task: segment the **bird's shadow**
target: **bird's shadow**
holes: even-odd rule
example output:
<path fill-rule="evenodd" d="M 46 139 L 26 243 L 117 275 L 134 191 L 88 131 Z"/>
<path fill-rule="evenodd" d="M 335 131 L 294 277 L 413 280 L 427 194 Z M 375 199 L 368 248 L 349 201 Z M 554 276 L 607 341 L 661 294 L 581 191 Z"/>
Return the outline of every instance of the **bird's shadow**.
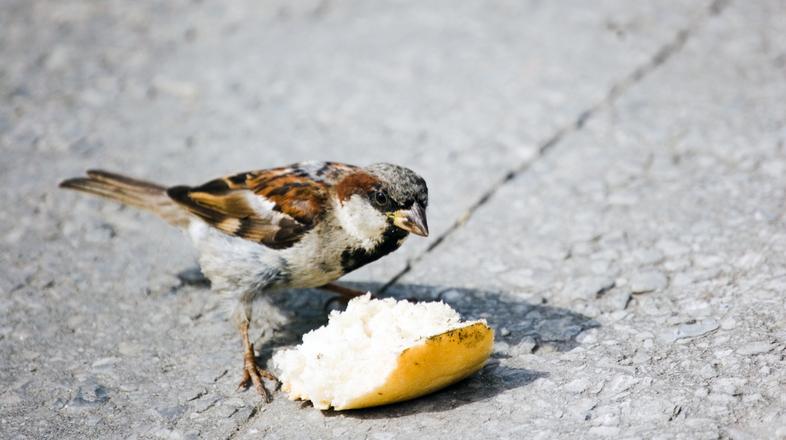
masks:
<path fill-rule="evenodd" d="M 541 304 L 532 304 L 507 293 L 455 287 L 401 284 L 390 287 L 383 295 L 401 299 L 414 298 L 423 301 L 442 300 L 458 311 L 464 319 L 486 319 L 495 331 L 495 349 L 489 362 L 480 372 L 461 382 L 423 398 L 382 407 L 340 412 L 345 416 L 364 418 L 384 418 L 405 416 L 416 413 L 446 411 L 465 404 L 489 399 L 507 390 L 524 386 L 549 373 L 502 365 L 505 359 L 515 355 L 545 351 L 568 351 L 577 346 L 576 337 L 584 330 L 600 326 L 597 322 L 584 315 L 562 308 Z M 302 334 L 327 323 L 326 305 L 330 297 L 322 291 L 310 290 L 294 295 L 283 292 L 272 297 L 273 304 L 290 316 L 290 321 L 261 342 L 258 359 L 260 365 L 266 365 L 274 351 L 284 346 L 299 344 Z M 376 292 L 383 286 L 377 283 L 343 283 L 350 288 L 367 291 Z M 325 411 L 326 416 L 336 416 L 339 412 Z"/>

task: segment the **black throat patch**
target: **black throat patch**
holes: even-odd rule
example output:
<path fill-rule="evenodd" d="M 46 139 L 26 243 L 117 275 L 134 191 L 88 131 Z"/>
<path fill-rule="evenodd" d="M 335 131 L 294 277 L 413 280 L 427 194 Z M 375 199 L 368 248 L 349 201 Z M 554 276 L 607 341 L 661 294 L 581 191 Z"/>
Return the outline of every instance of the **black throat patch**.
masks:
<path fill-rule="evenodd" d="M 407 237 L 408 232 L 392 225 L 383 233 L 383 238 L 376 247 L 368 251 L 362 248 L 349 248 L 343 251 L 341 255 L 342 272 L 345 274 L 374 261 L 398 249 L 403 238 Z"/>

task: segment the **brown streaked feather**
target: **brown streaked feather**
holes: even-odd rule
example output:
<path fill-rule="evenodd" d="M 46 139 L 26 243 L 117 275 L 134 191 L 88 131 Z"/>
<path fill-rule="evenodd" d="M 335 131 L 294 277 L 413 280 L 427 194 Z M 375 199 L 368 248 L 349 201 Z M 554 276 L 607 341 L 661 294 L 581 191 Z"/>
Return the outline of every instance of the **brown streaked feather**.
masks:
<path fill-rule="evenodd" d="M 329 187 L 336 185 L 340 194 L 346 199 L 352 194 L 368 190 L 377 180 L 353 165 L 330 162 L 296 164 L 286 167 L 240 173 L 212 180 L 198 187 L 178 186 L 167 188 L 160 185 L 100 170 L 89 170 L 86 177 L 65 180 L 60 186 L 94 194 L 154 212 L 175 226 L 185 227 L 189 224 L 191 216 L 199 217 L 214 227 L 228 234 L 257 242 L 276 249 L 290 247 L 321 220 L 330 192 Z"/>
<path fill-rule="evenodd" d="M 255 185 L 254 192 L 274 202 L 278 210 L 289 215 L 298 221 L 307 224 L 312 224 L 322 209 L 327 197 L 327 192 L 324 185 L 303 177 L 288 176 L 277 179 L 275 185 Z"/>
<path fill-rule="evenodd" d="M 314 179 L 295 166 L 242 173 L 217 179 L 193 188 L 181 186 L 171 188 L 167 191 L 170 197 L 194 214 L 225 233 L 257 242 L 276 249 L 286 248 L 294 244 L 319 221 L 328 195 L 325 183 Z"/>
<path fill-rule="evenodd" d="M 332 184 L 338 183 L 339 180 L 359 170 L 358 166 L 334 162 L 324 162 L 315 172 L 315 177 Z"/>

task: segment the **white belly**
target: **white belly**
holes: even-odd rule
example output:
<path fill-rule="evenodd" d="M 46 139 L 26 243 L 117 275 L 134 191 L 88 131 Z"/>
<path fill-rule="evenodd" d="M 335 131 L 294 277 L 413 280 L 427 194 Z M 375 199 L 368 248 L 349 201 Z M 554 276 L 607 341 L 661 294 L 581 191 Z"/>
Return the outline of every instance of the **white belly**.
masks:
<path fill-rule="evenodd" d="M 341 264 L 341 253 L 350 246 L 358 246 L 351 238 L 329 222 L 320 223 L 291 248 L 276 250 L 248 240 L 231 236 L 219 231 L 200 220 L 192 220 L 188 232 L 199 253 L 199 261 L 203 272 L 210 280 L 216 290 L 248 291 L 284 288 L 303 288 L 318 287 L 336 280 L 343 275 Z M 333 228 L 332 234 L 325 234 L 325 228 Z M 327 236 L 334 238 L 328 242 L 320 238 Z"/>
<path fill-rule="evenodd" d="M 284 265 L 276 251 L 259 244 L 241 238 L 230 236 L 208 225 L 200 220 L 192 220 L 188 232 L 199 253 L 199 261 L 202 271 L 210 279 L 214 289 L 222 291 L 239 291 L 246 292 L 257 289 L 262 290 L 272 286 L 280 275 Z"/>

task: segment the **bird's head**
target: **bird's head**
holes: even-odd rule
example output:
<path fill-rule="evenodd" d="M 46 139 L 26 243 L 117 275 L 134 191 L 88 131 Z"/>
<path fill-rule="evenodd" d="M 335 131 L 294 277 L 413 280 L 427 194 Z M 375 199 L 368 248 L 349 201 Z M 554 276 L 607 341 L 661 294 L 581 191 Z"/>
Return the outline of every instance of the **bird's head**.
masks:
<path fill-rule="evenodd" d="M 336 196 L 338 201 L 337 216 L 343 228 L 358 239 L 378 242 L 386 232 L 401 232 L 402 237 L 410 233 L 426 237 L 428 233 L 426 210 L 428 203 L 428 190 L 424 179 L 408 168 L 386 163 L 377 163 L 364 168 L 360 168 L 343 178 L 336 186 Z"/>

